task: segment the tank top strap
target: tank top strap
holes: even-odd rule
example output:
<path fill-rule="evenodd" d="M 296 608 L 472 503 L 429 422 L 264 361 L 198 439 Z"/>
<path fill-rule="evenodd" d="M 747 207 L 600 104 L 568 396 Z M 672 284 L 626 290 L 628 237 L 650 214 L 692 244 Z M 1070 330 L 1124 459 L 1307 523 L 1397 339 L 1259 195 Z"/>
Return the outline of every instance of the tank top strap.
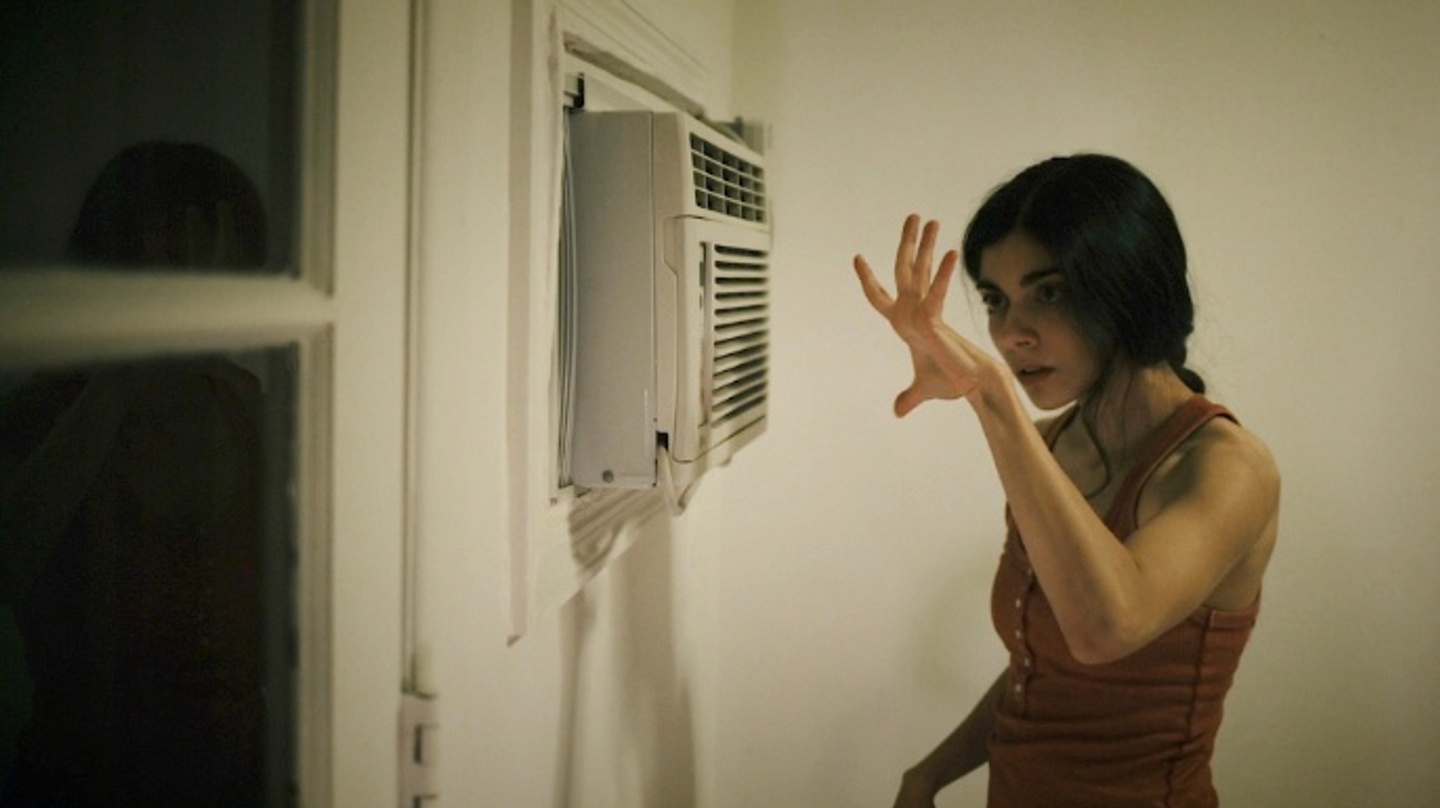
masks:
<path fill-rule="evenodd" d="M 1200 394 L 1196 394 L 1179 407 L 1166 421 L 1139 454 L 1128 475 L 1112 502 L 1105 521 L 1123 541 L 1136 529 L 1136 511 L 1141 490 L 1159 465 L 1182 443 L 1212 419 L 1220 417 L 1236 420 L 1233 414 L 1224 406 L 1211 401 Z"/>

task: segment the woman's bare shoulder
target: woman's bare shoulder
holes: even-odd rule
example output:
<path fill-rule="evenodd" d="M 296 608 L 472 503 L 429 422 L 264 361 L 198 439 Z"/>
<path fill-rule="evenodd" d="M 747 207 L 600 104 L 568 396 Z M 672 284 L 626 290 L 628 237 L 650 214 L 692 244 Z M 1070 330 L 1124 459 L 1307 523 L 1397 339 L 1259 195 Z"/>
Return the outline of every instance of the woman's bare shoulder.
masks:
<path fill-rule="evenodd" d="M 1215 418 L 1196 432 L 1195 441 L 1202 451 L 1215 455 L 1210 460 L 1226 465 L 1237 463 L 1278 479 L 1278 467 L 1268 446 L 1259 435 L 1228 418 Z"/>
<path fill-rule="evenodd" d="M 1156 473 L 1153 480 L 1166 498 L 1181 496 L 1198 488 L 1213 490 L 1218 487 L 1237 493 L 1248 490 L 1249 496 L 1273 504 L 1278 498 L 1280 479 L 1279 469 L 1269 448 L 1260 436 L 1228 418 L 1215 418 L 1207 423 L 1181 445 Z"/>

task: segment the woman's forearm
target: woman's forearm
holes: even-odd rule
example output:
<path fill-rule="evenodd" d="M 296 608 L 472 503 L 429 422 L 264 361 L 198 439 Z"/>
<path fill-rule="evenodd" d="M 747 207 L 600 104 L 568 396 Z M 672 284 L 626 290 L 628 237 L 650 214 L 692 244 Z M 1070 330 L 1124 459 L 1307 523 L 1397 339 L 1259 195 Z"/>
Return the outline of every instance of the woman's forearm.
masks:
<path fill-rule="evenodd" d="M 919 763 L 905 773 L 906 786 L 922 789 L 930 798 L 947 786 L 982 766 L 988 762 L 988 743 L 994 723 L 995 710 L 999 695 L 1004 685 L 1005 674 L 1001 673 L 962 723 Z"/>
<path fill-rule="evenodd" d="M 1014 391 L 1013 384 L 989 385 L 968 397 L 977 414 L 1011 510 L 1031 562 L 1056 613 L 1062 632 L 1078 657 L 1089 657 L 1091 649 L 1106 642 L 1131 604 L 1137 585 L 1138 570 L 1134 561 L 1057 462 Z"/>

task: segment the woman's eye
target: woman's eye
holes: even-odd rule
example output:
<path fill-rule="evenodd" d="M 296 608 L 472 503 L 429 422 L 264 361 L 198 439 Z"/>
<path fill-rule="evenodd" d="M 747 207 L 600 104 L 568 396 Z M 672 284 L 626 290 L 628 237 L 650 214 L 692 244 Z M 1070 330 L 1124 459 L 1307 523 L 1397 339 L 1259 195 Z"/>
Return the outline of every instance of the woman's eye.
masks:
<path fill-rule="evenodd" d="M 987 312 L 993 313 L 999 310 L 1003 305 L 1003 297 L 992 292 L 987 292 L 980 295 L 980 299 Z"/>
<path fill-rule="evenodd" d="M 1062 284 L 1046 284 L 1037 288 L 1036 293 L 1036 299 L 1043 303 L 1050 304 L 1057 303 L 1064 299 L 1064 289 Z"/>

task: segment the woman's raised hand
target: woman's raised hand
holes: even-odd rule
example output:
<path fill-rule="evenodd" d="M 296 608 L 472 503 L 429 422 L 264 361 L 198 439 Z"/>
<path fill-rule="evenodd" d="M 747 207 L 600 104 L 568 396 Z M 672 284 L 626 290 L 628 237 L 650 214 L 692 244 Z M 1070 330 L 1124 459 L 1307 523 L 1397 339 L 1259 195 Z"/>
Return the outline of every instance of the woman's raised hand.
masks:
<path fill-rule="evenodd" d="M 987 371 L 997 365 L 996 361 L 943 323 L 943 309 L 946 295 L 958 264 L 958 254 L 953 250 L 946 252 L 932 276 L 932 267 L 939 224 L 933 220 L 925 224 L 922 232 L 920 216 L 912 214 L 905 221 L 895 261 L 895 292 L 893 296 L 881 285 L 867 261 L 857 254 L 854 267 L 865 296 L 875 310 L 881 314 L 910 349 L 914 373 L 913 382 L 895 400 L 896 415 L 902 417 L 926 400 L 960 398 L 974 391 Z"/>

